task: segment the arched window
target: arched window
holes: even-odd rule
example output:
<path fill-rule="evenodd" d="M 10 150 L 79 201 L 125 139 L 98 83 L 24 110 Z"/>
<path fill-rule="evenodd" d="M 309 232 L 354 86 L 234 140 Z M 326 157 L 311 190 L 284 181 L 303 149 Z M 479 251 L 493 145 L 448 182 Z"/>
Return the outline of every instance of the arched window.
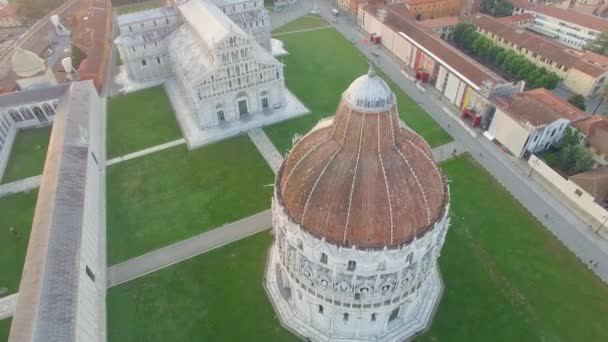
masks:
<path fill-rule="evenodd" d="M 53 110 L 52 106 L 47 103 L 45 103 L 44 105 L 43 103 L 43 108 L 47 116 L 53 116 L 55 113 L 54 108 Z"/>
<path fill-rule="evenodd" d="M 23 121 L 23 119 L 19 113 L 15 110 L 9 110 L 9 114 L 13 120 L 15 122 L 19 122 Z"/>
<path fill-rule="evenodd" d="M 30 109 L 28 108 L 22 107 L 20 110 L 21 115 L 27 120 L 35 119 Z"/>
<path fill-rule="evenodd" d="M 147 61 L 144 59 L 142 59 L 141 62 L 142 66 L 145 66 L 143 67 L 147 66 Z"/>

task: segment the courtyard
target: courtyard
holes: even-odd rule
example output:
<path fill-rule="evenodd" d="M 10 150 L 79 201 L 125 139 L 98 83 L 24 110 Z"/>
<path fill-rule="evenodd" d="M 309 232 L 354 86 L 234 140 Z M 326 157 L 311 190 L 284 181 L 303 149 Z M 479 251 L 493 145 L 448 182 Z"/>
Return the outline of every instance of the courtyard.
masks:
<path fill-rule="evenodd" d="M 605 300 L 608 290 L 603 284 L 479 165 L 466 155 L 444 163 L 442 168 L 451 181 L 452 207 L 452 224 L 440 261 L 440 265 L 446 288 L 431 330 L 420 337 L 419 341 L 536 341 L 540 340 L 583 341 L 607 340 L 608 304 Z M 230 341 L 244 340 L 259 341 L 288 341 L 292 337 L 281 328 L 262 288 L 263 271 L 268 249 L 272 240 L 268 233 L 264 232 L 110 289 L 108 293 L 108 334 L 111 341 L 160 341 L 172 338 L 181 340 Z"/>
<path fill-rule="evenodd" d="M 185 144 L 110 166 L 107 170 L 107 204 L 108 266 L 198 234 L 226 223 L 233 222 L 268 208 L 272 191 L 273 173 L 247 136 L 240 136 L 188 152 Z"/>
<path fill-rule="evenodd" d="M 126 95 L 120 95 L 108 99 L 107 122 L 107 153 L 108 159 L 120 156 L 179 139 L 182 137 L 175 115 L 169 100 L 162 86 L 158 86 Z"/>
<path fill-rule="evenodd" d="M 283 41 L 290 54 L 284 58 L 286 83 L 289 89 L 311 110 L 312 114 L 268 127 L 264 129 L 268 136 L 278 149 L 283 154 L 291 148 L 294 135 L 307 133 L 320 119 L 334 115 L 342 93 L 355 78 L 367 72 L 369 65 L 365 56 L 358 52 L 354 46 L 332 27 L 324 29 L 279 35 L 277 38 Z M 427 140 L 432 147 L 437 147 L 451 141 L 451 137 L 425 113 L 422 109 L 395 84 L 378 70 L 376 71 L 386 80 L 396 94 L 400 115 L 404 122 Z M 303 17 L 287 25 L 297 26 L 307 24 L 310 17 Z"/>
<path fill-rule="evenodd" d="M 1 180 L 0 185 L 35 176 L 42 174 L 52 126 L 45 127 L 28 129 L 19 131 L 16 135 L 7 166 Z"/>
<path fill-rule="evenodd" d="M 0 298 L 6 295 L 12 294 L 18 291 L 20 281 L 26 254 L 37 197 L 37 189 L 29 192 L 16 194 L 4 197 L 0 197 Z"/>

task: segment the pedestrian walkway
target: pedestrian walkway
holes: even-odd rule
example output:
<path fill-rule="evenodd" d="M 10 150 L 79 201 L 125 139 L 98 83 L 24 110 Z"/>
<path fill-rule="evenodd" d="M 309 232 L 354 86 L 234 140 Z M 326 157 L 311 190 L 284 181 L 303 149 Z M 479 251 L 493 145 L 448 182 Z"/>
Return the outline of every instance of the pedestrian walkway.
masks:
<path fill-rule="evenodd" d="M 300 33 L 312 31 L 323 30 L 329 29 L 333 29 L 333 26 L 329 25 L 325 25 L 327 26 L 323 26 L 305 29 L 295 30 L 294 31 L 280 32 L 272 34 L 273 37 L 277 37 L 285 35 Z"/>
<path fill-rule="evenodd" d="M 268 137 L 263 130 L 259 128 L 256 128 L 248 131 L 248 135 L 264 158 L 275 174 L 277 174 L 284 160 L 282 156 Z"/>
<path fill-rule="evenodd" d="M 4 197 L 12 194 L 29 191 L 38 188 L 40 185 L 41 174 L 37 176 L 35 176 L 21 180 L 5 184 L 0 185 L 0 197 Z"/>
<path fill-rule="evenodd" d="M 432 150 L 434 159 L 438 163 L 453 158 L 466 152 L 466 151 L 457 141 L 453 141 L 449 143 L 438 147 Z"/>
<path fill-rule="evenodd" d="M 110 166 L 114 164 L 133 159 L 149 154 L 163 150 L 183 144 L 185 144 L 186 140 L 182 138 L 173 141 L 152 147 L 142 150 L 125 155 L 111 159 L 106 161 L 106 166 Z"/>
<path fill-rule="evenodd" d="M 110 267 L 108 270 L 108 288 L 134 279 L 193 257 L 270 228 L 272 226 L 271 209 L 267 210 L 240 220 L 176 243 L 118 264 Z"/>
<path fill-rule="evenodd" d="M 18 293 L 17 293 L 1 298 L 0 299 L 0 320 L 6 319 L 7 318 L 12 317 L 15 311 L 18 298 Z"/>

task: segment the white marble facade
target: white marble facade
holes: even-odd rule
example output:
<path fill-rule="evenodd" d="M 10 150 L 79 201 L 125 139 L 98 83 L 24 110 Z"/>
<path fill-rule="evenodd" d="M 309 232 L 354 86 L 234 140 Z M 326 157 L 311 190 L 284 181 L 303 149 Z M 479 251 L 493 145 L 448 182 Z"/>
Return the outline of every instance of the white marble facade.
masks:
<path fill-rule="evenodd" d="M 115 42 L 130 80 L 140 83 L 149 83 L 173 78 L 177 80 L 183 98 L 194 115 L 200 129 L 205 129 L 241 119 L 257 113 L 269 113 L 286 105 L 283 65 L 270 54 L 270 27 L 267 13 L 264 9 L 262 0 L 187 0 L 176 2 L 171 6 L 122 15 L 117 18 L 120 34 Z"/>
<path fill-rule="evenodd" d="M 445 206 L 442 216 L 428 233 L 408 244 L 395 248 L 386 248 L 379 250 L 365 250 L 336 246 L 312 235 L 292 221 L 275 194 L 272 203 L 273 224 L 276 242 L 272 248 L 266 276 L 266 286 L 274 306 L 283 324 L 289 329 L 311 341 L 402 341 L 418 334 L 429 326 L 443 290 L 437 262 L 449 225 L 449 202 Z"/>

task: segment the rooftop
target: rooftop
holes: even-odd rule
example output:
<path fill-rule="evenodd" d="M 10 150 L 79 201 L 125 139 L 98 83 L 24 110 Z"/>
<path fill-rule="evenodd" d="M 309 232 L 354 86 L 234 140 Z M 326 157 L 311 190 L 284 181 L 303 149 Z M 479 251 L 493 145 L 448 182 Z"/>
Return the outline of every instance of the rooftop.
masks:
<path fill-rule="evenodd" d="M 532 11 L 538 13 L 564 21 L 598 31 L 603 32 L 608 31 L 608 20 L 598 17 L 574 11 L 574 10 L 558 8 L 556 6 L 540 5 L 533 4 L 525 0 L 511 0 L 515 7 L 519 7 L 529 11 Z"/>
<path fill-rule="evenodd" d="M 388 110 L 395 104 L 395 97 L 389 86 L 381 78 L 376 75 L 371 66 L 367 75 L 361 76 L 354 81 L 344 93 L 344 97 L 351 107 L 361 112 L 374 112 Z"/>
<path fill-rule="evenodd" d="M 586 172 L 580 173 L 570 177 L 570 181 L 571 180 L 582 188 L 591 195 L 598 201 L 602 201 L 608 198 L 608 167 L 600 167 Z"/>
<path fill-rule="evenodd" d="M 457 25 L 461 21 L 459 17 L 455 16 L 451 16 L 453 17 L 445 17 L 439 18 L 420 21 L 419 24 L 425 27 L 432 28 L 436 28 L 449 27 Z"/>
<path fill-rule="evenodd" d="M 590 61 L 584 59 L 585 54 L 579 51 L 575 51 L 549 39 L 528 32 L 524 29 L 511 25 L 499 19 L 479 13 L 470 17 L 471 22 L 477 27 L 501 37 L 507 41 L 512 42 L 519 47 L 524 48 L 543 57 L 570 68 L 574 68 L 593 77 L 597 77 L 603 74 L 608 70 Z"/>
<path fill-rule="evenodd" d="M 387 15 L 384 24 L 396 32 L 401 32 L 406 36 L 413 40 L 444 63 L 454 69 L 480 88 L 482 87 L 484 81 L 490 81 L 495 83 L 504 83 L 505 81 L 498 75 L 456 49 L 438 37 L 430 28 L 422 27 L 409 15 L 403 15 L 405 7 L 401 2 L 389 5 L 368 5 L 363 8 L 364 11 L 378 20 L 378 9 L 383 8 L 387 10 Z"/>
<path fill-rule="evenodd" d="M 430 148 L 422 138 L 408 128 L 401 125 L 394 102 L 389 106 L 380 106 L 373 110 L 367 107 L 364 113 L 350 105 L 348 89 L 344 93 L 333 121 L 323 121 L 296 144 L 285 160 L 277 176 L 276 189 L 277 200 L 282 204 L 290 218 L 308 232 L 335 245 L 363 249 L 378 249 L 406 244 L 433 228 L 444 212 L 448 198 L 443 176 L 436 165 Z M 364 76 L 357 79 L 349 88 L 370 87 L 388 88 L 379 76 Z"/>
<path fill-rule="evenodd" d="M 216 42 L 220 41 L 232 33 L 247 37 L 249 36 L 225 14 L 219 8 L 209 1 L 203 0 L 191 0 L 179 6 L 179 10 L 184 19 L 197 33 L 202 39 L 208 42 Z"/>
<path fill-rule="evenodd" d="M 524 13 L 522 14 L 518 14 L 510 16 L 504 17 L 502 17 L 499 19 L 509 24 L 513 24 L 522 21 L 529 20 L 533 20 L 534 18 L 533 14 L 528 13 Z"/>
<path fill-rule="evenodd" d="M 559 119 L 566 119 L 575 122 L 583 118 L 583 112 L 566 101 L 544 88 L 539 88 L 517 94 L 510 98 L 497 98 L 496 105 L 515 119 L 523 123 L 538 127 L 551 123 Z"/>

